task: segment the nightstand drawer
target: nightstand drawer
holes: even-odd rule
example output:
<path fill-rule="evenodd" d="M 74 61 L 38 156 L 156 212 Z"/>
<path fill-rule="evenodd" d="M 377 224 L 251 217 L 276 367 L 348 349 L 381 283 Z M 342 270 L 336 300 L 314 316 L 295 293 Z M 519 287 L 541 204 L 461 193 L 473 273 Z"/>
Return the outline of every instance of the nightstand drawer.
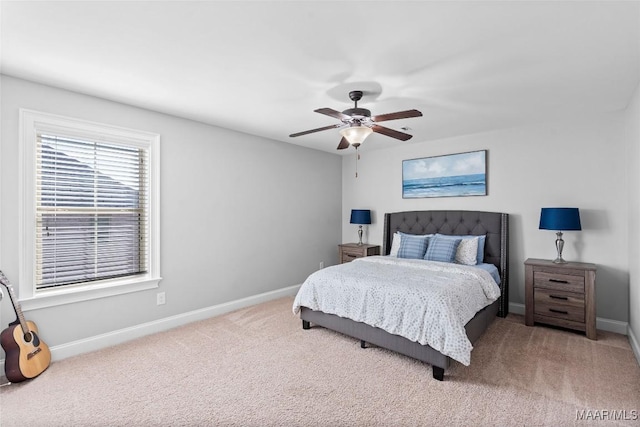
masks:
<path fill-rule="evenodd" d="M 361 257 L 364 255 L 360 252 L 361 253 L 356 253 L 344 251 L 342 253 L 342 257 L 341 262 L 343 263 L 352 261 L 357 258 Z"/>
<path fill-rule="evenodd" d="M 534 289 L 535 314 L 538 315 L 553 317 L 572 321 L 581 322 L 585 322 L 585 303 L 584 294 L 546 289 Z"/>
<path fill-rule="evenodd" d="M 544 271 L 534 271 L 534 288 L 544 288 L 553 290 L 573 292 L 584 293 L 584 275 L 580 276 L 567 274 L 563 274 L 555 272 L 552 273 Z"/>
<path fill-rule="evenodd" d="M 380 254 L 380 245 L 374 245 L 364 244 L 360 245 L 355 243 L 346 243 L 338 245 L 339 249 L 339 259 L 340 263 L 350 262 L 358 258 L 376 255 Z"/>

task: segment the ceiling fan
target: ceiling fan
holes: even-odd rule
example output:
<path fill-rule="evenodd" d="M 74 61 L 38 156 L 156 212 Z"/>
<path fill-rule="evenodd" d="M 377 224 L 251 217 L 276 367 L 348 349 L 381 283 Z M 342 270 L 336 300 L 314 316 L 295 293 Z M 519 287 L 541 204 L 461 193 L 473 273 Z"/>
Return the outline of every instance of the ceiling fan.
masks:
<path fill-rule="evenodd" d="M 363 97 L 363 91 L 349 91 L 349 98 L 355 103 L 354 107 L 340 112 L 330 108 L 321 108 L 313 111 L 339 119 L 341 122 L 337 124 L 291 134 L 290 137 L 296 137 L 312 133 L 331 129 L 342 128 L 340 132 L 342 138 L 337 148 L 338 150 L 345 149 L 352 145 L 357 148 L 364 140 L 368 135 L 374 132 L 404 141 L 409 140 L 412 135 L 392 129 L 378 125 L 377 123 L 385 121 L 423 116 L 421 112 L 415 109 L 373 116 L 371 116 L 370 110 L 358 107 L 357 103 Z"/>

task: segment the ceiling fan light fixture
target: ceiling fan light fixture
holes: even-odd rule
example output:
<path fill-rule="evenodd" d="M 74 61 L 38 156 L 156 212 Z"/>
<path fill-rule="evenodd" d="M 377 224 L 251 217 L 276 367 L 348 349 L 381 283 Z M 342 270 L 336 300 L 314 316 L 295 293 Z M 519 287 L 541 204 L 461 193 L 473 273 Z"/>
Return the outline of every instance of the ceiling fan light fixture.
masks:
<path fill-rule="evenodd" d="M 373 131 L 372 129 L 366 126 L 359 125 L 361 126 L 352 126 L 341 130 L 340 133 L 344 138 L 348 140 L 351 145 L 360 145 Z"/>

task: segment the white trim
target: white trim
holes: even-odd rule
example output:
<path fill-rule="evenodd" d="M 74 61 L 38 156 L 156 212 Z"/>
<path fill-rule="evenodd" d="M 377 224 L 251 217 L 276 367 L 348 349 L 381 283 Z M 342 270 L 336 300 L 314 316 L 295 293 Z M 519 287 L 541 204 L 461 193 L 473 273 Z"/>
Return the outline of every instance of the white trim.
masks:
<path fill-rule="evenodd" d="M 628 334 L 630 344 L 635 356 L 638 363 L 640 366 L 640 341 L 633 330 L 632 330 L 631 326 L 629 326 L 627 336 Z"/>
<path fill-rule="evenodd" d="M 609 319 L 597 317 L 596 320 L 596 329 L 620 334 L 627 335 L 628 327 L 628 323 L 620 321 Z M 509 312 L 515 314 L 521 315 L 525 316 L 525 305 L 518 303 L 509 303 Z"/>
<path fill-rule="evenodd" d="M 596 320 L 596 329 L 617 333 L 623 335 L 627 335 L 628 331 L 628 322 L 624 322 L 616 320 L 609 319 L 597 317 Z"/>
<path fill-rule="evenodd" d="M 131 327 L 51 347 L 52 360 L 56 361 L 88 352 L 98 350 L 138 338 L 167 330 L 193 322 L 217 316 L 236 310 L 253 305 L 288 296 L 294 296 L 298 291 L 301 285 L 292 286 L 256 295 L 177 315 Z M 640 365 L 640 346 L 639 342 L 630 326 L 628 326 L 628 334 L 631 347 Z M 514 314 L 525 315 L 524 304 L 514 303 L 509 303 L 509 311 Z M 5 359 L 0 359 L 0 372 L 4 372 Z M 619 324 L 626 323 L 617 321 L 608 321 Z M 607 319 L 599 319 L 606 323 Z"/>
<path fill-rule="evenodd" d="M 0 133 L 0 242 L 2 242 L 2 199 L 3 201 L 2 192 L 2 170 L 6 170 L 2 166 L 2 137 Z M 2 301 L 5 295 L 4 290 L 0 286 L 0 319 L 2 319 Z M 0 131 L 2 126 L 2 106 L 0 103 Z M 0 75 L 0 100 L 2 97 L 2 78 Z M 0 268 L 2 265 L 2 245 L 0 245 Z M 2 49 L 0 45 L 0 58 Z"/>
<path fill-rule="evenodd" d="M 520 315 L 524 316 L 525 314 L 525 304 L 513 303 L 509 302 L 509 313 L 517 314 Z"/>
<path fill-rule="evenodd" d="M 217 316 L 236 310 L 280 298 L 295 295 L 302 284 L 299 284 L 220 304 L 138 325 L 75 341 L 51 347 L 52 361 L 58 361 L 70 357 L 116 345 L 128 341 L 167 330 L 193 322 Z M 0 372 L 4 372 L 4 358 L 0 362 Z"/>
<path fill-rule="evenodd" d="M 149 278 L 130 280 L 124 279 L 99 281 L 80 286 L 76 289 L 70 286 L 59 289 L 44 290 L 36 297 L 20 299 L 21 308 L 23 312 L 49 307 L 107 297 L 151 289 L 159 287 L 159 282 L 162 278 Z"/>
<path fill-rule="evenodd" d="M 19 297 L 23 310 L 29 310 L 134 292 L 146 289 L 157 288 L 160 278 L 160 135 L 153 133 L 30 110 L 21 108 L 19 112 L 19 160 L 20 168 L 19 191 L 19 228 L 20 232 L 19 247 Z M 64 289 L 35 291 L 35 173 L 35 150 L 36 132 L 46 129 L 69 136 L 107 137 L 111 141 L 147 149 L 149 158 L 149 273 L 140 277 L 110 280 L 76 286 L 69 286 Z"/>

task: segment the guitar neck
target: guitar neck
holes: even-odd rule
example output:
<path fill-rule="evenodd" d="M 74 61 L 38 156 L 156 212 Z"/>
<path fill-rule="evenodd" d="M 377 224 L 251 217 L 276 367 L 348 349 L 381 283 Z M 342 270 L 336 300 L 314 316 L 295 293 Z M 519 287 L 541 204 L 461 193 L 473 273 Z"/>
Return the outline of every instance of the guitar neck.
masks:
<path fill-rule="evenodd" d="M 8 292 L 15 312 L 18 320 L 22 328 L 24 334 L 28 334 L 29 332 L 28 326 L 21 308 L 16 295 L 12 286 L 4 274 L 0 270 L 0 283 L 6 288 Z"/>

